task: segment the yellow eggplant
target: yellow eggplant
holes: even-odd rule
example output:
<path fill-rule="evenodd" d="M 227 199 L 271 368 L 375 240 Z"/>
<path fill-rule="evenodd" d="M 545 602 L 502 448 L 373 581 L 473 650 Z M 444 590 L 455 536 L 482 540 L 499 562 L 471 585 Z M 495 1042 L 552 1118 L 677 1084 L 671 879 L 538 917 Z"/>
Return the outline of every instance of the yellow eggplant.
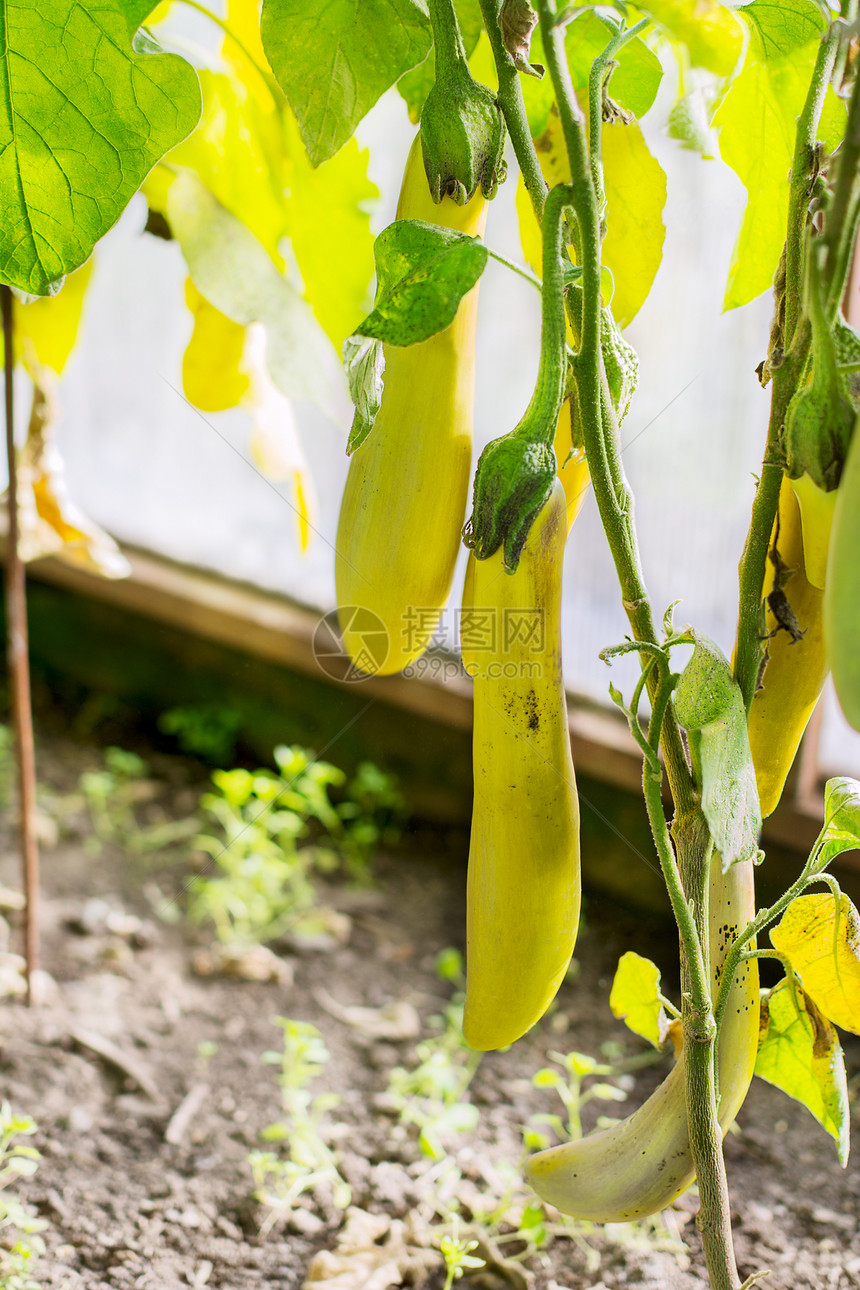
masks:
<path fill-rule="evenodd" d="M 336 590 L 345 649 L 359 667 L 363 659 L 364 632 L 351 630 L 350 623 L 382 631 L 369 615 L 354 616 L 354 608 L 370 611 L 388 634 L 388 653 L 374 670 L 383 675 L 397 673 L 423 653 L 433 636 L 449 597 L 467 499 L 471 466 L 475 331 L 478 291 L 476 286 L 462 301 L 452 326 L 425 341 L 406 347 L 385 346 L 384 388 L 380 410 L 371 434 L 351 458 L 337 529 L 335 568 Z M 396 218 L 419 219 L 476 236 L 483 234 L 487 206 L 480 192 L 464 207 L 447 197 L 434 205 L 425 174 L 419 137 L 415 140 L 408 158 Z"/>
<path fill-rule="evenodd" d="M 471 555 L 464 592 L 461 637 L 464 665 L 474 680 L 474 800 L 467 881 L 467 984 L 463 1028 L 467 1042 L 478 1050 L 509 1046 L 539 1020 L 552 1001 L 568 967 L 576 939 L 580 910 L 579 805 L 570 746 L 560 644 L 562 559 L 567 532 L 565 492 L 557 479 L 550 497 L 531 527 L 515 574 L 505 573 L 502 550 L 482 562 Z"/>
<path fill-rule="evenodd" d="M 825 593 L 807 579 L 804 560 L 805 537 L 802 532 L 800 509 L 791 480 L 784 476 L 780 493 L 777 536 L 778 564 L 769 556 L 763 592 L 767 600 L 768 659 L 750 709 L 748 728 L 750 747 L 755 769 L 763 819 L 775 811 L 802 736 L 822 690 L 828 671 L 823 622 Z"/>
<path fill-rule="evenodd" d="M 625 1222 L 663 1210 L 693 1182 L 694 1172 L 686 1115 L 685 1062 L 683 1051 L 668 1076 L 640 1108 L 624 1120 L 607 1129 L 533 1155 L 526 1163 L 526 1179 L 542 1199 L 576 1218 L 598 1222 Z M 734 1119 L 748 1091 L 754 1070 L 759 1030 L 758 969 L 754 960 L 740 964 L 730 991 L 719 1037 L 718 1060 L 720 1099 L 717 1118 L 724 1132 Z M 709 940 L 714 991 L 719 984 L 724 958 L 739 932 L 755 914 L 753 864 L 749 861 L 732 866 L 724 875 L 720 856 L 715 852 L 710 873 Z"/>

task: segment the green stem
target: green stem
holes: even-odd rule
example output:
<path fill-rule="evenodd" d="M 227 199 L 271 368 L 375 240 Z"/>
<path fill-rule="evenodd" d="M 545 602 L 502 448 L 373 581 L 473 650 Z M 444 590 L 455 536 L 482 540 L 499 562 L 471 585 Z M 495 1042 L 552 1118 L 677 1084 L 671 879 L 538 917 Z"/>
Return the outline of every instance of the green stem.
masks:
<path fill-rule="evenodd" d="M 630 28 L 620 27 L 611 39 L 605 50 L 593 61 L 589 81 L 589 107 L 588 140 L 592 179 L 599 209 L 602 213 L 606 201 L 601 150 L 602 117 L 603 113 L 603 94 L 609 72 L 615 56 L 628 42 L 636 37 L 651 24 L 651 18 L 645 17 Z"/>
<path fill-rule="evenodd" d="M 527 268 L 516 264 L 500 254 L 487 247 L 487 254 L 499 263 L 523 278 L 539 291 L 541 290 L 541 280 Z"/>
<path fill-rule="evenodd" d="M 803 252 L 808 215 L 809 183 L 818 129 L 825 96 L 833 69 L 838 41 L 838 30 L 834 24 L 820 44 L 804 106 L 798 121 L 792 165 L 789 198 L 786 245 L 786 283 L 784 349 L 790 348 L 798 321 L 803 311 L 804 287 Z"/>
<path fill-rule="evenodd" d="M 518 435 L 551 444 L 554 437 L 558 418 L 564 398 L 567 372 L 566 323 L 564 300 L 565 284 L 562 233 L 565 212 L 571 204 L 571 190 L 565 185 L 557 185 L 548 194 L 544 208 L 542 231 L 543 243 L 541 311 L 542 317 L 540 360 L 535 388 L 529 405 L 517 429 Z"/>
<path fill-rule="evenodd" d="M 517 68 L 504 43 L 499 20 L 501 0 L 479 0 L 496 67 L 499 85 L 497 97 L 525 186 L 531 200 L 538 225 L 542 224 L 544 203 L 546 199 L 547 185 L 542 173 L 530 131 Z"/>
<path fill-rule="evenodd" d="M 623 606 L 637 641 L 655 641 L 657 634 L 641 570 L 633 514 L 633 498 L 623 474 L 619 429 L 605 384 L 600 349 L 601 293 L 599 213 L 588 158 L 583 115 L 575 97 L 565 56 L 563 39 L 555 23 L 549 0 L 537 0 L 544 49 L 557 100 L 571 168 L 573 203 L 578 227 L 582 273 L 582 317 L 570 319 L 579 343 L 576 367 L 577 391 L 589 470 L 602 523 L 614 561 L 621 588 Z M 667 774 L 677 812 L 685 815 L 695 805 L 695 793 L 678 727 L 670 704 L 663 725 L 662 742 Z M 649 683 L 649 693 L 653 701 L 657 677 Z"/>
<path fill-rule="evenodd" d="M 827 314 L 834 319 L 844 293 L 856 241 L 858 222 L 860 218 L 860 121 L 860 76 L 855 71 L 855 76 L 844 139 L 837 154 L 836 171 L 832 204 L 826 214 L 823 233 L 827 254 L 824 270 L 827 287 Z"/>
<path fill-rule="evenodd" d="M 453 0 L 429 0 L 429 10 L 434 39 L 437 79 L 444 79 L 460 67 L 468 63 Z"/>

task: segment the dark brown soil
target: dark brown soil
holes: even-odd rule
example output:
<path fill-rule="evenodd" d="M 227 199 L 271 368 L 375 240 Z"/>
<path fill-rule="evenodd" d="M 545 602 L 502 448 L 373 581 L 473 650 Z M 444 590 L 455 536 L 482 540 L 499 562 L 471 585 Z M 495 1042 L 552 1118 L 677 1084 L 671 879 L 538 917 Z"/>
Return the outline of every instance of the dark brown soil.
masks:
<path fill-rule="evenodd" d="M 319 1290 L 381 1290 L 404 1283 L 440 1290 L 445 1279 L 438 1244 L 448 1191 L 460 1197 L 464 1231 L 476 1197 L 504 1194 L 503 1165 L 519 1166 L 522 1125 L 532 1113 L 561 1110 L 554 1092 L 533 1090 L 530 1081 L 552 1050 L 598 1053 L 607 1039 L 620 1042 L 629 1056 L 643 1048 L 608 1012 L 608 989 L 619 954 L 632 946 L 668 967 L 673 953 L 661 926 L 657 944 L 645 921 L 594 897 L 577 949 L 580 975 L 564 984 L 554 1012 L 510 1051 L 485 1056 L 470 1090 L 481 1116 L 477 1131 L 448 1138 L 449 1165 L 434 1165 L 417 1147 L 417 1131 L 391 1114 L 386 1098 L 390 1068 L 414 1062 L 415 1038 L 377 1038 L 336 1006 L 379 1008 L 396 1000 L 417 1010 L 425 1036 L 451 991 L 433 972 L 438 950 L 463 944 L 463 859 L 410 852 L 378 859 L 372 892 L 330 888 L 324 898 L 352 920 L 347 943 L 285 956 L 291 985 L 197 976 L 191 968 L 201 937 L 160 921 L 143 894 L 165 858 L 128 857 L 109 844 L 96 856 L 85 850 L 86 818 L 71 794 L 82 769 L 98 765 L 99 752 L 54 740 L 40 752 L 44 814 L 61 818 L 64 836 L 44 852 L 43 961 L 57 988 L 32 1011 L 8 999 L 0 1012 L 0 1095 L 39 1123 L 40 1169 L 17 1189 L 47 1221 L 47 1253 L 35 1271 L 44 1287 L 173 1289 L 186 1286 L 299 1290 L 314 1256 Z M 726 1146 L 739 1263 L 744 1276 L 770 1267 L 772 1290 L 860 1286 L 860 1172 L 839 1169 L 832 1142 L 801 1106 L 757 1080 Z M 276 1070 L 259 1059 L 279 1042 L 274 1014 L 314 1022 L 332 1056 L 311 1089 L 342 1097 L 326 1121 L 357 1211 L 349 1216 L 354 1248 L 337 1253 L 345 1217 L 324 1200 L 306 1196 L 292 1217 L 261 1232 L 273 1216 L 253 1200 L 248 1158 L 263 1128 L 281 1116 Z M 683 1290 L 707 1285 L 691 1195 L 658 1220 L 606 1229 L 571 1224 L 521 1264 L 501 1260 L 503 1240 L 480 1247 L 489 1266 L 459 1284 L 491 1290 L 532 1285 L 537 1290 L 612 1290 L 623 1286 Z M 159 779 L 143 812 L 188 813 L 199 790 L 181 763 L 155 758 Z M 619 1114 L 640 1101 L 666 1069 L 663 1063 L 638 1076 Z M 7 819 L 0 882 L 15 886 L 16 863 Z M 104 926 L 105 908 L 86 904 L 95 897 L 144 921 Z M 193 1088 L 198 1105 L 183 1128 L 172 1117 Z M 115 1044 L 127 1069 L 93 1050 L 93 1038 Z M 860 1066 L 857 1040 L 846 1038 L 849 1078 Z M 516 1189 L 509 1212 L 524 1204 L 525 1189 Z"/>

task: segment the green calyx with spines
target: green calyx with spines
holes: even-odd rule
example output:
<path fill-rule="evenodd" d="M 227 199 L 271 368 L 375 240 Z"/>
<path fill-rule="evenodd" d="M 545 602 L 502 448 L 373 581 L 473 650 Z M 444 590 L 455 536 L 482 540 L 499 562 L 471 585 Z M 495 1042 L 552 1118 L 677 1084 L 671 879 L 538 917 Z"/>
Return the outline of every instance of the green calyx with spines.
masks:
<path fill-rule="evenodd" d="M 789 477 L 795 479 L 806 473 L 817 486 L 827 492 L 837 489 L 857 417 L 857 412 L 846 375 L 841 371 L 834 331 L 824 309 L 817 248 L 814 243 L 809 246 L 808 267 L 809 312 L 812 334 L 812 378 L 810 383 L 797 390 L 790 401 L 785 417 L 784 444 Z"/>
<path fill-rule="evenodd" d="M 464 528 L 464 541 L 478 559 L 486 559 L 502 547 L 507 572 L 515 573 L 529 529 L 551 493 L 556 473 L 556 460 L 551 444 L 531 439 L 519 428 L 487 444 L 479 460 L 474 484 L 473 511 Z"/>
<path fill-rule="evenodd" d="M 633 396 L 638 386 L 639 364 L 638 354 L 622 334 L 609 307 L 601 309 L 601 333 L 600 338 L 601 352 L 610 395 L 616 410 L 619 427 L 627 415 Z"/>
<path fill-rule="evenodd" d="M 567 385 L 568 367 L 564 308 L 565 272 L 562 254 L 562 224 L 565 210 L 570 205 L 570 188 L 560 184 L 547 195 L 543 220 L 543 267 L 541 352 L 537 381 L 531 401 L 518 427 L 490 443 L 480 456 L 475 478 L 472 513 L 463 530 L 464 541 L 478 559 L 487 559 L 502 547 L 506 571 L 514 573 L 532 523 L 549 497 L 556 473 L 556 461 L 552 444 Z"/>
<path fill-rule="evenodd" d="M 495 94 L 471 76 L 452 0 L 431 0 L 430 11 L 435 40 L 436 78 L 423 107 L 420 125 L 424 163 L 431 195 L 437 204 L 447 195 L 460 205 L 466 204 L 480 188 L 485 198 L 493 198 L 506 173 L 504 158 L 505 130 L 504 119 Z"/>

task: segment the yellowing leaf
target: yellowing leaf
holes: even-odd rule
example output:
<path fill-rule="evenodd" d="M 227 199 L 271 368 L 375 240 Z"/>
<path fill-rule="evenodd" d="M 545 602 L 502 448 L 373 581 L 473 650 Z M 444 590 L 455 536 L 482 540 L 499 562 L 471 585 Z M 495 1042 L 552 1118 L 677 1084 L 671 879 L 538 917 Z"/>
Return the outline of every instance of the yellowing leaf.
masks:
<path fill-rule="evenodd" d="M 793 990 L 788 980 L 783 980 L 769 992 L 762 992 L 759 1046 L 754 1073 L 804 1104 L 836 1141 L 840 1163 L 844 1166 L 848 1158 L 850 1121 L 844 1060 L 836 1031 L 802 989 Z"/>
<path fill-rule="evenodd" d="M 769 932 L 773 947 L 785 956 L 802 980 L 804 989 L 824 1015 L 835 1024 L 855 1033 L 860 1033 L 860 916 L 851 901 L 843 894 L 840 899 L 829 893 L 797 897 L 787 909 L 780 923 Z"/>
<path fill-rule="evenodd" d="M 188 279 L 185 288 L 186 302 L 194 318 L 194 328 L 183 357 L 182 369 L 183 389 L 190 402 L 203 411 L 216 412 L 237 406 L 249 385 L 249 378 L 240 368 L 245 340 L 245 328 L 234 322 L 214 307 Z"/>
<path fill-rule="evenodd" d="M 602 134 L 607 206 L 607 230 L 602 253 L 603 263 L 614 273 L 615 289 L 611 307 L 619 326 L 623 328 L 630 323 L 646 300 L 662 260 L 665 231 L 662 215 L 667 196 L 666 177 L 659 162 L 651 155 L 639 125 L 627 124 L 604 125 Z"/>
<path fill-rule="evenodd" d="M 249 393 L 243 401 L 252 414 L 251 455 L 260 470 L 271 479 L 278 481 L 292 480 L 296 501 L 292 507 L 296 518 L 301 551 L 307 550 L 311 525 L 311 513 L 315 506 L 314 490 L 291 402 L 280 392 L 271 379 L 265 362 L 268 339 L 265 327 L 258 322 L 247 328 L 244 362 L 250 381 Z"/>
<path fill-rule="evenodd" d="M 52 437 L 56 412 L 49 372 L 34 370 L 33 402 L 26 441 L 17 458 L 16 480 L 18 485 L 19 549 L 22 560 L 27 562 L 51 555 L 109 578 L 126 577 L 132 569 L 113 539 L 98 525 L 88 518 L 69 497 L 63 475 L 63 461 Z"/>
<path fill-rule="evenodd" d="M 76 340 L 86 291 L 94 264 L 92 259 L 67 277 L 59 293 L 54 296 L 42 297 L 16 310 L 16 337 L 24 363 L 29 367 L 35 363 L 58 374 L 62 372 Z"/>
<path fill-rule="evenodd" d="M 743 25 L 731 8 L 714 0 L 645 0 L 639 7 L 667 29 L 670 35 L 685 46 L 694 65 L 703 67 L 723 76 L 729 75 L 736 65 L 743 49 L 744 37 Z"/>
<path fill-rule="evenodd" d="M 284 263 L 278 246 L 286 231 L 286 204 L 284 194 L 286 155 L 281 121 L 272 100 L 253 94 L 236 76 L 204 70 L 199 73 L 203 97 L 203 112 L 200 123 L 192 135 L 169 155 L 170 166 L 190 167 L 219 202 L 248 228 L 263 245 L 280 269 Z"/>
<path fill-rule="evenodd" d="M 287 172 L 288 191 L 287 228 L 302 277 L 305 294 L 321 324 L 338 350 L 366 311 L 374 266 L 369 210 L 378 197 L 378 189 L 367 177 L 368 152 L 352 139 L 332 158 L 314 170 L 307 156 L 294 118 L 288 112 L 283 121 L 289 156 Z"/>
<path fill-rule="evenodd" d="M 628 325 L 638 312 L 648 295 L 661 262 L 665 235 L 662 213 L 666 200 L 666 178 L 661 166 L 649 151 L 640 127 L 635 123 L 604 125 L 602 133 L 607 205 L 606 219 L 607 231 L 602 250 L 603 263 L 614 276 L 613 313 L 620 327 Z M 546 132 L 535 142 L 542 171 L 550 186 L 569 181 L 570 175 L 560 121 L 553 111 Z M 519 185 L 517 196 L 522 246 L 527 260 L 539 273 L 541 264 L 540 237 L 528 199 Z"/>
<path fill-rule="evenodd" d="M 610 994 L 610 1007 L 614 1016 L 624 1021 L 629 1028 L 657 1048 L 661 1047 L 666 1037 L 669 1021 L 664 1009 L 660 993 L 660 971 L 653 962 L 633 952 L 627 952 L 620 957 Z"/>

